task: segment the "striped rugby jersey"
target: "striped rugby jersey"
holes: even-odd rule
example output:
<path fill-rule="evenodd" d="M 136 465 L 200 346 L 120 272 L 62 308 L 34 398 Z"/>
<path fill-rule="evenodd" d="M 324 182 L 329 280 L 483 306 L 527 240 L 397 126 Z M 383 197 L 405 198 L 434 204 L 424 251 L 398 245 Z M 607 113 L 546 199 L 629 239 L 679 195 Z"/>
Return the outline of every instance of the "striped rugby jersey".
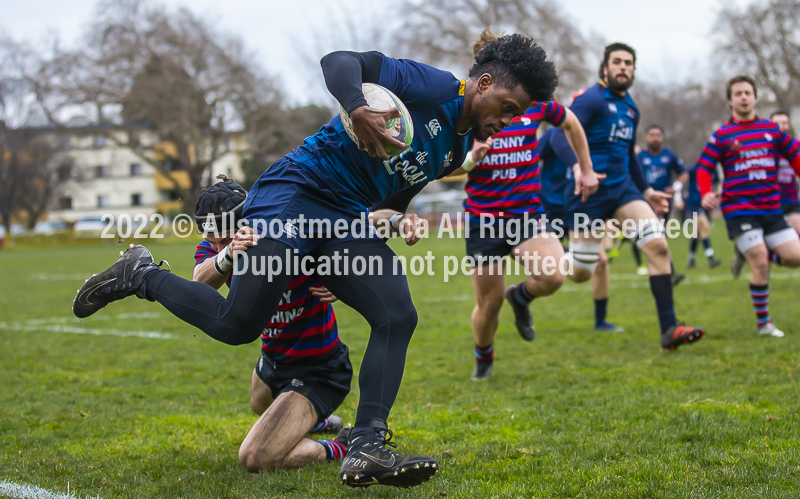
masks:
<path fill-rule="evenodd" d="M 800 204 L 800 196 L 798 190 L 798 175 L 792 168 L 789 162 L 782 157 L 778 158 L 779 164 L 777 178 L 781 197 L 780 201 L 782 205 L 787 205 Z"/>
<path fill-rule="evenodd" d="M 299 362 L 312 363 L 335 348 L 339 342 L 338 331 L 335 315 L 331 304 L 322 302 L 310 293 L 309 288 L 321 286 L 320 282 L 308 276 L 301 275 L 291 280 L 286 289 L 274 315 L 262 333 L 262 352 L 276 363 L 288 363 Z M 207 241 L 203 241 L 197 247 L 195 255 L 196 265 L 218 254 Z M 226 283 L 230 284 L 231 275 Z"/>
<path fill-rule="evenodd" d="M 711 191 L 711 174 L 719 161 L 723 166 L 724 176 L 721 207 L 725 219 L 753 215 L 757 216 L 781 214 L 780 195 L 777 179 L 777 155 L 787 159 L 795 170 L 800 169 L 800 143 L 779 129 L 778 125 L 768 120 L 757 117 L 753 121 L 741 122 L 732 118 L 712 134 L 698 161 L 698 186 L 702 196 Z"/>
<path fill-rule="evenodd" d="M 566 117 L 566 110 L 561 104 L 552 101 L 544 103 L 533 102 L 525 114 L 514 119 L 509 127 L 493 137 L 493 144 L 483 160 L 477 164 L 469 174 L 465 188 L 468 195 L 464 202 L 464 207 L 467 212 L 477 215 L 490 214 L 496 217 L 516 217 L 524 214 L 543 211 L 539 195 L 541 188 L 539 173 L 539 162 L 537 132 L 540 122 L 544 120 L 556 126 L 562 125 Z"/>

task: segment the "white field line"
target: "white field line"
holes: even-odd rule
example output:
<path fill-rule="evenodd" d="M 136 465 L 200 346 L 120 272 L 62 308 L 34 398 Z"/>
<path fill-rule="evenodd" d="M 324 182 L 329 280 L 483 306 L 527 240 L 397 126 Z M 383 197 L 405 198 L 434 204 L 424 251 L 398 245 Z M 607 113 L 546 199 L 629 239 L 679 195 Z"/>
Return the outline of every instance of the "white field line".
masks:
<path fill-rule="evenodd" d="M 623 284 L 614 284 L 611 290 L 618 289 L 628 289 L 649 288 L 649 281 L 646 276 L 640 276 L 636 274 L 626 274 L 616 275 L 612 274 L 611 281 L 630 281 Z M 730 281 L 735 281 L 731 276 L 723 275 L 710 275 L 702 274 L 695 277 L 687 277 L 681 284 L 682 287 L 694 284 L 707 284 Z M 473 295 L 457 295 L 455 296 L 419 297 L 420 301 L 424 300 L 425 303 L 446 302 L 458 302 L 475 300 Z M 559 289 L 556 293 L 575 292 L 589 292 L 592 290 L 588 282 L 584 284 L 568 284 Z M 800 278 L 800 271 L 774 273 L 769 277 L 773 280 L 783 280 Z M 739 280 L 747 282 L 748 276 L 742 275 Z"/>
<path fill-rule="evenodd" d="M 138 337 L 152 339 L 178 339 L 178 337 L 168 333 L 164 333 L 143 331 L 125 331 L 87 328 L 65 325 L 63 324 L 70 319 L 57 318 L 49 320 L 34 320 L 22 322 L 0 322 L 0 329 L 9 331 L 28 332 L 42 332 L 72 334 L 82 334 L 99 336 Z"/>
<path fill-rule="evenodd" d="M 79 497 L 69 493 L 66 494 L 52 491 L 36 486 L 26 484 L 22 484 L 6 481 L 0 481 L 0 495 L 14 499 L 80 499 Z M 90 499 L 100 499 L 96 496 Z"/>

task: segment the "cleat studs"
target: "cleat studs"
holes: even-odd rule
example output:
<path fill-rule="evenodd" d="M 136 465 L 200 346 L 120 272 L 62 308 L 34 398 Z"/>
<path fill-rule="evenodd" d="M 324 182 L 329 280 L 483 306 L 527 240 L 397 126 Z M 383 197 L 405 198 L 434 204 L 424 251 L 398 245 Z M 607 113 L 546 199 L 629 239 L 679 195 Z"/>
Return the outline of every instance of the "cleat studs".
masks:
<path fill-rule="evenodd" d="M 129 244 L 129 248 L 132 249 L 134 248 L 134 244 L 130 243 L 132 244 Z"/>
<path fill-rule="evenodd" d="M 396 470 L 393 474 L 394 476 L 398 476 L 399 472 L 397 471 Z"/>
<path fill-rule="evenodd" d="M 359 479 L 360 481 L 361 476 L 360 474 L 356 474 L 354 478 L 354 479 L 358 481 Z"/>
<path fill-rule="evenodd" d="M 418 463 L 416 465 L 415 463 L 414 469 L 419 469 L 420 467 Z"/>
<path fill-rule="evenodd" d="M 430 465 L 429 463 L 425 463 L 424 466 L 425 468 L 426 466 L 426 468 L 430 466 Z"/>
<path fill-rule="evenodd" d="M 437 464 L 435 463 L 434 462 L 431 466 L 434 468 L 437 468 Z"/>
<path fill-rule="evenodd" d="M 347 480 L 347 476 L 345 473 L 343 476 L 342 474 L 342 479 L 343 483 Z"/>
<path fill-rule="evenodd" d="M 401 469 L 400 471 L 401 473 L 405 473 L 406 471 L 406 469 Z"/>

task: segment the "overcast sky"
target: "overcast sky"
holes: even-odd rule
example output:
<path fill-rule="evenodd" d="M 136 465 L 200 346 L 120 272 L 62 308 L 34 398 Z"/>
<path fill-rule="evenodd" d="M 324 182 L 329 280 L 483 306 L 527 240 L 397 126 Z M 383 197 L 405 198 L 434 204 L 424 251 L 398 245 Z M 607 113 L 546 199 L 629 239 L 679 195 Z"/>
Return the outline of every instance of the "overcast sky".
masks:
<path fill-rule="evenodd" d="M 714 43 L 712 25 L 722 0 L 563 0 L 559 3 L 565 11 L 584 32 L 593 31 L 609 41 L 623 41 L 632 45 L 638 52 L 637 77 L 652 82 L 665 82 L 671 79 L 683 80 L 698 73 L 702 76 L 707 73 Z M 313 27 L 326 22 L 331 16 L 332 4 L 361 5 L 364 0 L 339 0 L 335 3 L 328 0 L 149 0 L 170 5 L 184 5 L 208 19 L 218 22 L 218 29 L 238 34 L 249 49 L 255 52 L 268 72 L 279 76 L 288 96 L 297 104 L 314 99 L 313 92 L 319 92 L 319 85 L 308 83 L 309 67 L 299 63 L 294 42 L 303 37 L 313 37 Z M 0 20 L 0 29 L 18 39 L 39 39 L 48 33 L 56 33 L 66 45 L 76 39 L 91 18 L 96 4 L 96 0 L 29 0 L 14 2 L 6 0 Z M 748 0 L 726 0 L 743 6 Z M 331 46 L 330 50 L 350 48 Z"/>

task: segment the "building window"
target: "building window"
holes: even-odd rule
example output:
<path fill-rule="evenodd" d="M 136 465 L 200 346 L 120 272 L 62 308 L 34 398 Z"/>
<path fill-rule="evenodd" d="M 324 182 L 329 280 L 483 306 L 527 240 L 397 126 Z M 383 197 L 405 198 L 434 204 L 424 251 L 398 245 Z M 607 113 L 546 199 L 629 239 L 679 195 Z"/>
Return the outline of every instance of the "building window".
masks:
<path fill-rule="evenodd" d="M 142 165 L 139 163 L 131 163 L 130 166 L 130 176 L 134 177 L 141 176 L 142 174 Z"/>
<path fill-rule="evenodd" d="M 104 148 L 106 145 L 106 140 L 107 140 L 106 136 L 102 135 L 96 135 L 94 138 L 94 148 Z"/>
<path fill-rule="evenodd" d="M 109 199 L 108 195 L 98 195 L 97 198 L 97 208 L 105 208 L 109 206 Z"/>
<path fill-rule="evenodd" d="M 59 181 L 65 181 L 72 177 L 72 169 L 71 165 L 66 164 L 58 167 L 57 172 L 58 177 Z"/>
<path fill-rule="evenodd" d="M 131 206 L 141 206 L 142 202 L 142 196 L 140 193 L 136 193 L 131 195 Z"/>
<path fill-rule="evenodd" d="M 108 177 L 109 175 L 109 167 L 107 166 L 96 166 L 95 169 L 95 178 L 99 178 Z"/>
<path fill-rule="evenodd" d="M 66 197 L 61 197 L 59 200 L 59 209 L 64 210 L 71 210 L 72 208 L 72 198 L 68 196 L 64 196 Z"/>

